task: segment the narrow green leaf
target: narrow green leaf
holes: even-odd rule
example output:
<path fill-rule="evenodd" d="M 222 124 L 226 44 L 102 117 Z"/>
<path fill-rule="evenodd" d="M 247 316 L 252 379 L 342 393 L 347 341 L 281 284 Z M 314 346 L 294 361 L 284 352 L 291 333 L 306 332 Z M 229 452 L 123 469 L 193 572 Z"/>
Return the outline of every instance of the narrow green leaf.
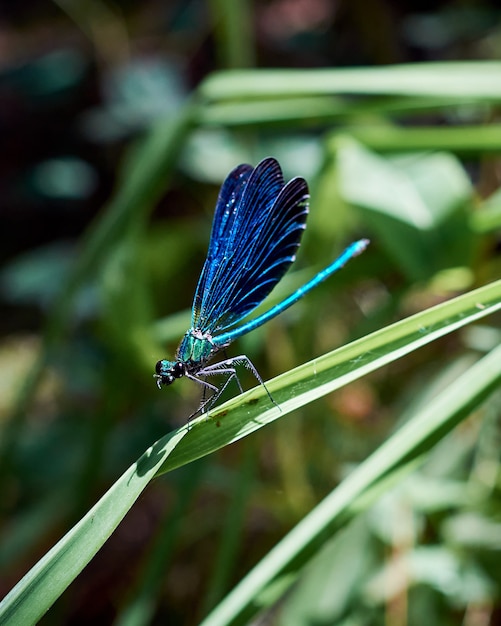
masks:
<path fill-rule="evenodd" d="M 145 452 L 138 462 L 129 468 L 122 476 L 88 513 L 35 565 L 4 599 L 0 604 L 0 622 L 4 625 L 10 624 L 14 626 L 35 624 L 87 564 L 109 537 L 123 518 L 154 475 L 158 468 L 176 445 L 187 433 L 186 428 L 168 435 Z"/>
<path fill-rule="evenodd" d="M 201 126 L 214 127 L 242 127 L 285 126 L 297 128 L 298 125 L 318 126 L 345 120 L 352 122 L 355 117 L 383 115 L 401 116 L 444 109 L 452 106 L 471 105 L 471 98 L 463 97 L 444 97 L 391 95 L 387 96 L 370 95 L 357 101 L 347 97 L 323 94 L 306 96 L 292 94 L 285 97 L 278 94 L 271 97 L 264 93 L 259 99 L 227 100 L 210 102 L 200 109 L 199 121 Z M 441 135 L 440 132 L 450 130 L 445 127 L 430 128 L 420 139 L 417 133 L 409 138 L 409 150 L 414 143 L 417 149 L 423 149 L 427 142 L 431 142 L 431 147 L 436 145 L 445 150 L 450 143 L 451 149 L 466 152 L 485 150 L 498 151 L 499 143 L 496 143 L 498 134 L 495 126 L 492 137 L 488 132 L 490 126 L 479 126 L 478 138 L 475 137 L 472 126 L 469 133 L 459 133 L 458 138 L 454 139 L 448 134 Z M 390 132 L 386 141 L 383 136 L 385 124 L 379 133 L 374 129 L 364 133 L 364 125 L 349 128 L 348 132 L 351 132 L 369 145 L 374 142 L 374 149 L 385 150 L 401 149 L 402 137 Z M 432 136 L 432 130 L 437 130 L 437 136 Z"/>
<path fill-rule="evenodd" d="M 348 126 L 343 129 L 343 134 L 350 135 L 371 149 L 380 152 L 399 152 L 428 151 L 445 151 L 463 155 L 479 154 L 485 152 L 501 153 L 501 124 L 495 124 L 450 126 L 428 126 L 406 127 L 391 125 L 386 123 L 378 125 L 359 124 L 355 126 Z"/>
<path fill-rule="evenodd" d="M 308 403 L 451 332 L 501 309 L 501 281 L 497 281 L 399 322 L 310 362 L 270 381 L 267 385 L 280 409 L 272 405 L 261 386 L 233 399 L 175 432 L 167 435 L 152 445 L 138 461 L 120 478 L 79 523 L 62 538 L 55 547 L 37 563 L 0 604 L 0 623 L 5 624 L 32 624 L 41 617 L 90 560 L 111 534 L 149 482 L 154 476 L 180 466 L 238 440 L 295 409 Z M 385 465 L 379 466 L 379 473 L 406 459 L 410 452 L 405 446 L 400 449 L 400 457 L 393 447 Z M 484 377 L 487 382 L 494 374 L 490 373 Z M 341 500 L 347 496 L 343 490 Z M 369 486 L 362 481 L 364 489 Z"/>
<path fill-rule="evenodd" d="M 476 62 L 441 62 L 433 63 L 390 65 L 383 67 L 360 68 L 290 70 L 255 70 L 218 72 L 211 75 L 201 86 L 201 95 L 210 100 L 256 98 L 278 96 L 325 94 L 370 94 L 442 97 L 501 100 L 501 63 L 492 61 Z"/>
<path fill-rule="evenodd" d="M 261 610 L 270 606 L 294 583 L 301 569 L 335 533 L 361 510 L 365 510 L 371 502 L 393 483 L 396 477 L 400 478 L 424 460 L 425 453 L 438 441 L 448 433 L 497 387 L 501 379 L 501 347 L 497 347 L 456 380 L 380 447 L 306 517 L 274 548 L 267 555 L 217 607 L 203 622 L 203 626 L 223 626 L 227 624 L 243 624 Z"/>
<path fill-rule="evenodd" d="M 259 386 L 227 402 L 192 422 L 189 436 L 182 440 L 165 462 L 158 473 L 164 473 L 239 440 L 262 427 L 309 403 L 445 335 L 501 309 L 501 279 L 398 322 L 317 358 L 271 380 L 266 385 L 280 409 L 272 405 L 263 388 Z M 198 430 L 205 431 L 205 436 L 197 436 Z"/>
<path fill-rule="evenodd" d="M 219 67 L 236 68 L 252 67 L 255 63 L 255 54 L 253 44 L 252 12 L 249 0 L 211 0 L 209 6 L 211 7 L 219 59 Z"/>

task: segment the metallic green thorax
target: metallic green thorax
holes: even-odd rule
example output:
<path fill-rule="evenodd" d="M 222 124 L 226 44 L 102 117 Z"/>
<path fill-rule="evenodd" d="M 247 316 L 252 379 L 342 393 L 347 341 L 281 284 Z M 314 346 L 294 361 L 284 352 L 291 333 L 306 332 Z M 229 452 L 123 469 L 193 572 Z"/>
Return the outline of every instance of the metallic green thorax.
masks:
<path fill-rule="evenodd" d="M 164 359 L 157 362 L 155 376 L 159 388 L 163 385 L 169 385 L 177 379 L 186 376 L 193 378 L 211 388 L 214 386 L 204 383 L 197 378 L 196 374 L 202 371 L 205 365 L 216 351 L 227 344 L 216 346 L 209 334 L 203 334 L 200 330 L 191 328 L 184 336 L 177 350 L 175 362 Z"/>
<path fill-rule="evenodd" d="M 208 361 L 212 355 L 217 349 L 211 340 L 210 335 L 203 335 L 200 330 L 190 329 L 184 336 L 177 350 L 176 355 L 176 360 L 186 363 L 195 363 L 200 365 Z"/>

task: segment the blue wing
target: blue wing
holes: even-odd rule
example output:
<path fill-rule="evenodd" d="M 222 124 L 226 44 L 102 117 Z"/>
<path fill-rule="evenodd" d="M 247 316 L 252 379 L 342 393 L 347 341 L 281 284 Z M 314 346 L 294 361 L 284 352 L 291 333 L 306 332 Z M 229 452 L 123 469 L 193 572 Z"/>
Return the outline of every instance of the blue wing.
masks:
<path fill-rule="evenodd" d="M 192 326 L 206 333 L 214 334 L 238 322 L 260 304 L 278 282 L 294 260 L 306 222 L 309 195 L 306 180 L 297 177 L 285 184 L 280 166 L 274 158 L 266 158 L 253 169 L 248 165 L 242 165 L 233 170 L 223 184 L 216 207 L 208 254 L 198 284 L 193 305 Z"/>
<path fill-rule="evenodd" d="M 225 180 L 221 188 L 216 205 L 209 245 L 207 256 L 198 283 L 192 308 L 192 326 L 197 328 L 197 322 L 202 306 L 204 293 L 213 285 L 218 267 L 218 260 L 223 253 L 227 234 L 232 229 L 244 188 L 253 170 L 252 165 L 242 164 L 233 169 Z"/>

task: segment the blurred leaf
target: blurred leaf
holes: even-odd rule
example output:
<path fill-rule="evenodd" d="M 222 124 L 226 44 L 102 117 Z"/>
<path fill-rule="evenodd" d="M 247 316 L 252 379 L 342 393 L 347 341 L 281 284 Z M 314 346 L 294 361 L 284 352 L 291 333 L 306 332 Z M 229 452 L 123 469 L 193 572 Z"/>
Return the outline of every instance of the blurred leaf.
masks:
<path fill-rule="evenodd" d="M 86 58 L 74 47 L 72 48 L 54 50 L 29 61 L 25 64 L 10 71 L 4 78 L 15 85 L 28 96 L 35 99 L 49 97 L 69 89 L 76 87 L 83 78 L 87 65 Z"/>
<path fill-rule="evenodd" d="M 347 203 L 366 209 L 365 217 L 397 264 L 414 280 L 428 278 L 446 267 L 467 265 L 473 244 L 466 217 L 465 206 L 471 201 L 472 191 L 468 178 L 458 161 L 451 154 L 416 155 L 396 160 L 388 160 L 369 151 L 352 139 L 341 138 L 336 141 L 341 194 Z"/>
<path fill-rule="evenodd" d="M 76 199 L 89 197 L 95 190 L 97 185 L 97 176 L 95 171 L 89 164 L 82 160 L 74 157 L 65 157 L 63 158 L 46 160 L 35 166 L 31 173 L 31 182 L 37 192 L 48 197 L 64 199 Z"/>
<path fill-rule="evenodd" d="M 178 114 L 187 97 L 187 93 L 183 81 L 179 64 L 173 59 L 164 59 L 148 56 L 131 59 L 126 63 L 111 67 L 104 75 L 102 85 L 104 102 L 101 108 L 89 111 L 82 118 L 83 131 L 96 141 L 115 141 L 145 128 L 157 121 Z"/>
<path fill-rule="evenodd" d="M 496 154 L 500 152 L 501 140 L 501 125 L 491 124 L 440 126 L 421 126 L 413 127 L 392 125 L 382 121 L 379 125 L 362 123 L 355 126 L 349 125 L 343 129 L 343 134 L 350 135 L 372 150 L 384 153 L 388 152 L 392 153 L 397 152 L 445 151 L 452 152 L 457 155 L 475 155 L 492 152 Z"/>
<path fill-rule="evenodd" d="M 486 233 L 496 231 L 501 229 L 501 189 L 497 189 L 490 197 L 485 200 L 475 213 L 472 214 L 470 219 L 472 228 L 479 233 Z"/>
<path fill-rule="evenodd" d="M 501 550 L 501 522 L 490 519 L 476 512 L 467 512 L 462 514 L 456 515 L 445 521 L 443 527 L 444 537 L 449 541 L 464 548 L 468 548 L 500 552 Z"/>
<path fill-rule="evenodd" d="M 115 356 L 131 364 L 130 369 L 142 364 L 147 372 L 151 362 L 151 354 L 155 352 L 156 344 L 152 341 L 149 327 L 153 318 L 151 292 L 149 288 L 142 254 L 146 232 L 145 226 L 139 224 L 130 228 L 127 235 L 110 252 L 106 264 L 101 273 L 100 282 L 103 305 L 108 314 L 102 319 L 107 344 L 112 345 Z M 120 378 L 124 379 L 124 374 L 120 372 Z"/>
<path fill-rule="evenodd" d="M 0 286 L 5 297 L 13 301 L 22 301 L 26 302 L 33 301 L 47 305 L 60 290 L 63 278 L 67 276 L 74 261 L 74 246 L 68 243 L 59 243 L 29 252 L 12 262 L 3 269 L 0 278 Z"/>
<path fill-rule="evenodd" d="M 335 624 L 345 614 L 355 598 L 359 595 L 374 564 L 375 555 L 372 548 L 366 523 L 363 517 L 358 517 L 349 526 L 338 533 L 332 541 L 328 542 L 325 546 L 306 568 L 293 592 L 286 597 L 284 606 L 280 613 L 280 623 L 289 626 L 301 626 L 305 624 Z"/>
<path fill-rule="evenodd" d="M 217 40 L 220 63 L 220 67 L 236 68 L 251 67 L 255 65 L 254 39 L 252 25 L 253 20 L 252 3 L 248 0 L 212 0 L 209 4 L 212 11 L 215 28 L 215 35 Z"/>
<path fill-rule="evenodd" d="M 440 50 L 464 38 L 481 37 L 489 33 L 496 15 L 494 8 L 478 5 L 460 5 L 441 6 L 435 14 L 430 11 L 421 11 L 407 16 L 404 21 L 403 28 L 403 36 L 414 46 L 422 47 L 428 50 Z"/>
<path fill-rule="evenodd" d="M 487 601 L 491 597 L 493 586 L 479 568 L 463 564 L 459 557 L 442 547 L 426 547 L 415 548 L 402 556 L 395 559 L 376 576 L 368 585 L 368 593 L 372 600 L 382 604 L 401 593 L 408 587 L 420 584 L 428 585 L 456 602 L 458 606 L 464 608 L 471 602 L 479 603 Z"/>
<path fill-rule="evenodd" d="M 354 204 L 367 207 L 407 224 L 417 230 L 429 231 L 444 221 L 471 199 L 472 193 L 471 185 L 460 163 L 451 155 L 446 153 L 413 155 L 395 160 L 388 160 L 371 152 L 352 139 L 342 138 L 336 140 L 342 190 L 346 199 Z"/>
<path fill-rule="evenodd" d="M 456 98 L 498 102 L 501 98 L 501 63 L 494 61 L 478 62 L 444 62 L 389 65 L 384 67 L 294 70 L 236 70 L 213 73 L 201 87 L 201 95 L 210 100 L 229 100 L 281 96 L 336 94 L 369 94 Z"/>
<path fill-rule="evenodd" d="M 270 155 L 274 156 L 280 163 L 286 179 L 296 176 L 301 176 L 307 179 L 315 175 L 322 163 L 323 149 L 316 137 L 290 132 L 285 135 L 270 135 L 262 138 L 257 146 L 223 127 L 213 128 L 202 127 L 193 132 L 186 144 L 182 157 L 181 166 L 193 179 L 220 185 L 228 173 L 239 163 L 254 163 Z"/>

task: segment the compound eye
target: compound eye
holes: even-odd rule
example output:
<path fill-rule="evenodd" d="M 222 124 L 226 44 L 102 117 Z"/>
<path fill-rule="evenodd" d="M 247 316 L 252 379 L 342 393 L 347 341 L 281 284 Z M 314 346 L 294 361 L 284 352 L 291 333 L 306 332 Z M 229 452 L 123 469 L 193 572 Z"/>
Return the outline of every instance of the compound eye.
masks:
<path fill-rule="evenodd" d="M 155 369 L 156 373 L 160 375 L 162 374 L 162 369 L 163 371 L 164 367 L 163 365 L 165 361 L 163 360 L 159 360 L 156 364 Z"/>
<path fill-rule="evenodd" d="M 185 375 L 185 368 L 184 364 L 180 362 L 176 362 L 172 368 L 171 371 L 172 375 L 176 378 L 179 378 Z"/>

